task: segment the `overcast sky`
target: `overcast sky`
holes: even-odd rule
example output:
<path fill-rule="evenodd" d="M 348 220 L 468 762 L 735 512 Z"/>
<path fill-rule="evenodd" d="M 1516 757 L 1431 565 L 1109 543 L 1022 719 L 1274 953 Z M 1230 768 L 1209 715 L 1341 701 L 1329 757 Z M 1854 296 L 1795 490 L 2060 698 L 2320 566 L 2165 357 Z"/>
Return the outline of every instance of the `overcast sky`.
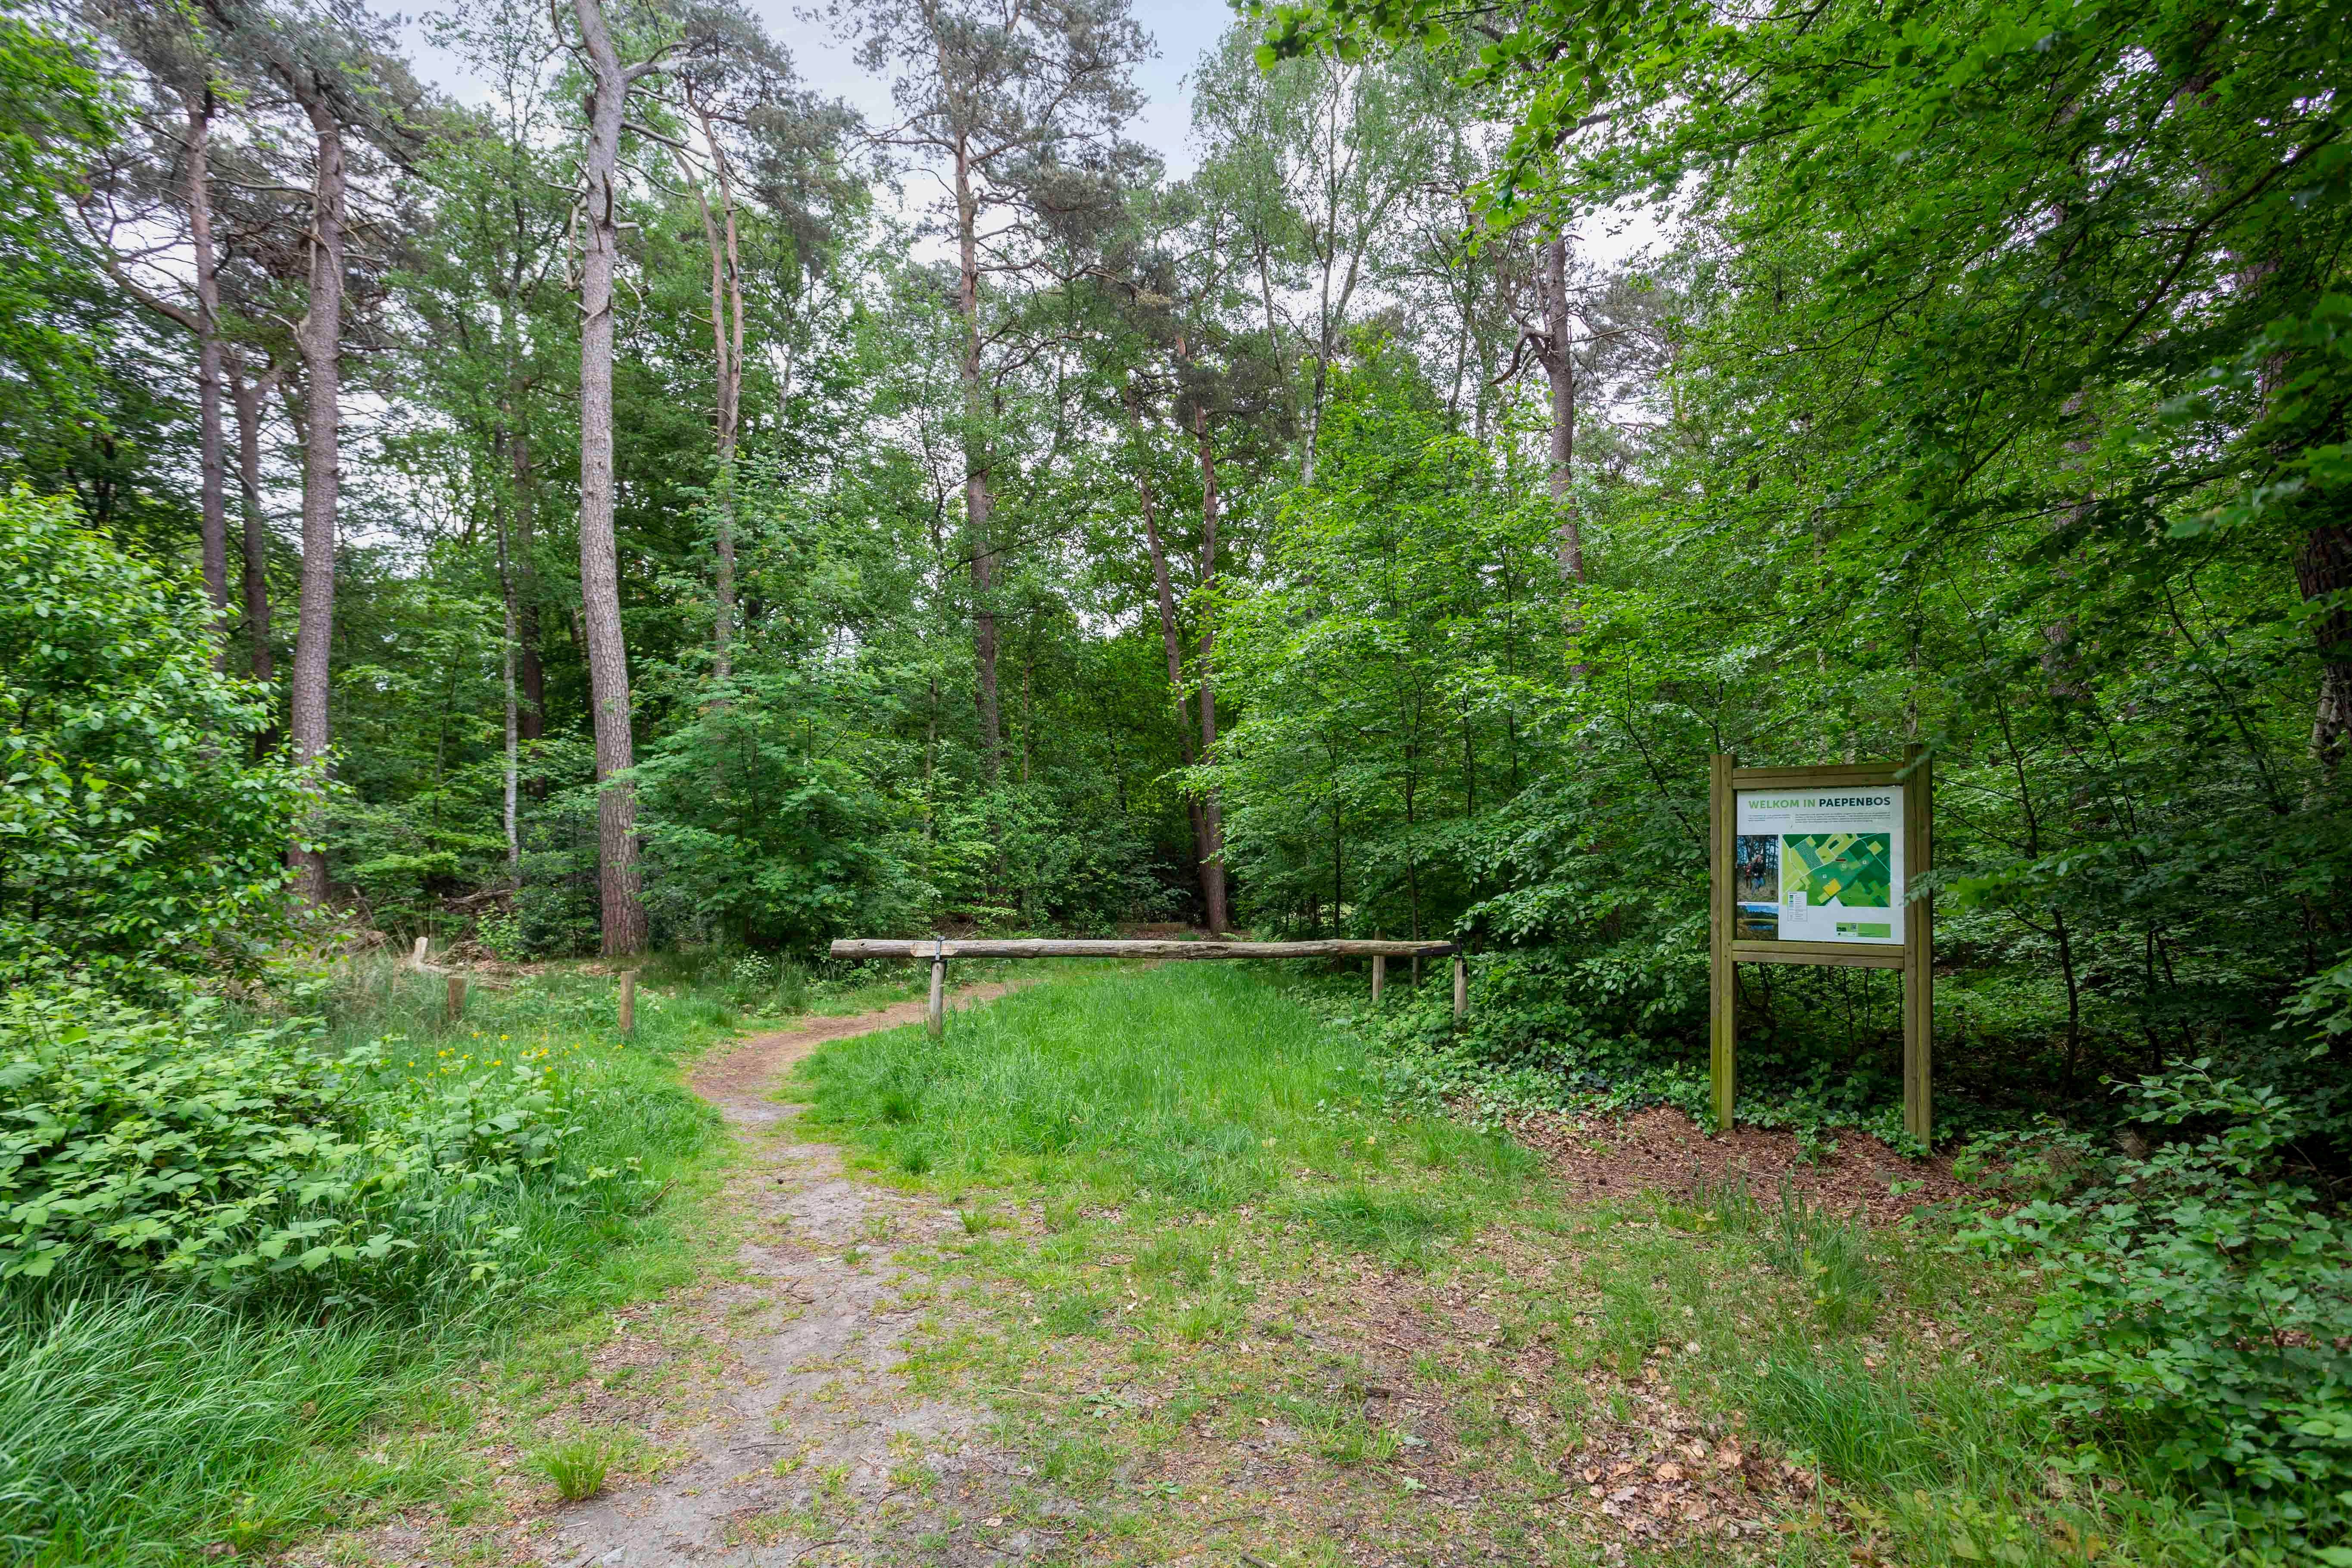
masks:
<path fill-rule="evenodd" d="M 1153 53 L 1134 73 L 1145 102 L 1128 132 L 1160 155 L 1171 177 L 1186 177 L 1196 166 L 1186 79 L 1237 16 L 1226 0 L 1135 0 L 1134 13 L 1152 39 Z M 875 124 L 887 125 L 897 118 L 887 81 L 860 71 L 845 47 L 823 24 L 803 22 L 794 14 L 810 0 L 745 0 L 749 7 L 793 53 L 803 82 L 824 95 L 845 100 Z M 1635 251 L 1656 241 L 1661 232 L 1654 216 L 1645 211 L 1610 211 L 1591 215 L 1578 226 L 1578 254 L 1605 266 L 1620 266 Z M 481 88 L 467 79 L 458 59 L 431 47 L 422 25 L 411 23 L 404 32 L 419 72 L 428 81 L 462 100 L 478 99 Z M 913 173 L 904 185 L 906 210 L 921 211 L 936 197 L 939 190 L 920 173 Z"/>
<path fill-rule="evenodd" d="M 1236 17 L 1225 0 L 1139 0 L 1134 13 L 1154 41 L 1154 55 L 1138 68 L 1135 80 L 1146 101 L 1129 133 L 1160 154 L 1172 176 L 1189 174 L 1196 161 L 1190 146 L 1191 118 L 1183 79 Z M 747 5 L 793 54 L 803 81 L 824 95 L 843 99 L 877 125 L 896 119 L 887 82 L 860 71 L 845 46 L 835 41 L 823 24 L 803 23 L 793 15 L 807 0 L 747 0 Z M 405 28 L 406 41 L 423 78 L 462 101 L 478 97 L 479 88 L 467 79 L 459 61 L 430 46 L 421 24 Z"/>

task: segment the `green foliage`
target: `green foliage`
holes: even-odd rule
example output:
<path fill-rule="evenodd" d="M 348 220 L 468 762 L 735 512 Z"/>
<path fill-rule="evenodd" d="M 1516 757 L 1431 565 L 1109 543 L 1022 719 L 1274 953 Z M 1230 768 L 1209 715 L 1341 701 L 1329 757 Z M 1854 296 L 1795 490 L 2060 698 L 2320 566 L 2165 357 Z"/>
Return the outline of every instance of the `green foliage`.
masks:
<path fill-rule="evenodd" d="M 217 1288 L 298 1276 L 309 1286 L 354 1293 L 383 1289 L 373 1278 L 454 1268 L 475 1279 L 495 1279 L 507 1261 L 509 1235 L 470 1196 L 484 1185 L 523 1184 L 573 1188 L 615 1184 L 612 1169 L 579 1169 L 560 1158 L 581 1109 L 552 1066 L 518 1061 L 499 1073 L 436 1074 L 393 1089 L 375 1079 L 387 1058 L 381 1046 L 330 1058 L 312 1051 L 307 1025 L 232 1035 L 201 1001 L 176 1017 L 150 1016 L 84 990 L 47 994 L 20 988 L 0 1003 L 0 1091 L 6 1095 L 8 1130 L 0 1135 L 0 1279 L 104 1268 L 199 1279 Z M 409 1258 L 423 1248 L 444 1255 L 428 1263 Z"/>
<path fill-rule="evenodd" d="M 152 987 L 175 973 L 250 966 L 279 925 L 283 853 L 307 800 L 300 775 L 285 763 L 251 762 L 247 742 L 270 722 L 260 692 L 211 668 L 210 611 L 197 588 L 125 553 L 86 528 L 64 500 L 39 500 L 20 489 L 0 498 L 0 980 L 79 972 L 102 984 Z"/>
<path fill-rule="evenodd" d="M 2342 1490 L 2352 1475 L 2352 1226 L 2292 1170 L 2299 1145 L 2315 1130 L 2310 1110 L 2277 1090 L 2213 1075 L 2203 1061 L 2130 1087 L 2133 1120 L 2170 1136 L 2145 1157 L 2116 1157 L 2092 1170 L 2082 1190 L 1980 1221 L 1970 1238 L 1992 1252 L 2032 1259 L 2044 1278 L 2025 1343 L 2049 1355 L 2054 1378 L 2025 1394 L 2095 1434 L 2147 1443 L 2161 1462 L 2216 1493 L 2242 1487 L 2281 1498 L 2290 1519 L 2309 1496 Z"/>
<path fill-rule="evenodd" d="M 116 112 L 87 53 L 38 21 L 18 15 L 0 18 L 0 429 L 17 461 L 6 464 L 11 479 L 22 476 L 24 458 L 47 445 L 89 411 L 93 360 L 80 312 L 97 290 L 92 268 L 68 237 L 64 219 L 66 199 L 81 184 L 81 162 L 110 140 Z"/>
<path fill-rule="evenodd" d="M 672 1054 L 701 1047 L 732 1021 L 719 997 L 643 989 L 635 1034 L 617 1037 L 610 978 L 547 973 L 502 991 L 477 986 L 464 1021 L 445 1020 L 440 978 L 362 961 L 298 985 L 325 1014 L 310 1024 L 242 1023 L 209 1004 L 170 1016 L 142 1016 L 99 996 L 17 992 L 0 1038 L 0 1204 L 15 1263 L 28 1245 L 51 1264 L 0 1284 L 0 1552 L 37 1561 L 183 1563 L 217 1541 L 251 1552 L 389 1500 L 395 1505 L 446 1495 L 450 1467 L 432 1451 L 362 1460 L 350 1446 L 415 1389 L 478 1363 L 487 1337 L 562 1307 L 601 1307 L 675 1280 L 679 1241 L 658 1196 L 710 1153 L 716 1116 L 676 1083 Z M 261 1247 L 294 1231 L 274 1261 Z"/>
<path fill-rule="evenodd" d="M 854 743 L 855 728 L 878 696 L 871 679 L 854 672 L 843 680 L 810 679 L 790 667 L 738 678 L 728 695 L 672 732 L 639 770 L 646 808 L 656 825 L 652 840 L 662 902 L 683 905 L 670 918 L 679 929 L 702 929 L 738 943 L 807 950 L 854 930 L 898 929 L 926 900 L 909 858 L 905 806 L 894 805 L 869 773 L 884 754 Z"/>

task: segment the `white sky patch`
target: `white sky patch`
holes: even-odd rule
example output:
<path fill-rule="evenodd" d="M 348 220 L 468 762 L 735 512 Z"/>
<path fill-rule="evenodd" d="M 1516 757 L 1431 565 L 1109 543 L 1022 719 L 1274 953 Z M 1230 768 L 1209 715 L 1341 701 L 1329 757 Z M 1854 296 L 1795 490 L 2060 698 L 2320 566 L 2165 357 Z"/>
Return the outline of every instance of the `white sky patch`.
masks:
<path fill-rule="evenodd" d="M 1187 176 L 1198 163 L 1197 151 L 1191 145 L 1191 107 L 1184 79 L 1236 17 L 1223 0 L 1151 0 L 1135 8 L 1136 16 L 1155 42 L 1154 54 L 1135 69 L 1135 84 L 1145 100 L 1127 133 L 1161 156 L 1171 177 Z M 892 123 L 898 116 L 887 79 L 865 72 L 855 61 L 853 46 L 835 37 L 827 26 L 798 17 L 799 0 L 747 0 L 747 6 L 793 55 L 801 82 L 823 96 L 844 100 L 877 127 Z M 455 54 L 435 47 L 423 22 L 410 19 L 401 28 L 401 40 L 420 79 L 462 102 L 480 103 L 487 90 Z"/>

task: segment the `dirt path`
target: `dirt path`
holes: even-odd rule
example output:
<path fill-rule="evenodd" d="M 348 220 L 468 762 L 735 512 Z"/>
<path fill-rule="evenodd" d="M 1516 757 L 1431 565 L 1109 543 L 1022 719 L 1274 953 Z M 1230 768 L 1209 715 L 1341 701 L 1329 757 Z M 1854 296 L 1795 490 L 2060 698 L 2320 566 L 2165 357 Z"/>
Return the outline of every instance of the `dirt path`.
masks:
<path fill-rule="evenodd" d="M 667 1564 L 767 1568 L 803 1562 L 999 1563 L 1052 1544 L 1049 1535 L 975 1544 L 970 1527 L 992 1522 L 990 1502 L 1023 1484 L 1022 1467 L 984 1442 L 977 1412 L 912 1395 L 901 1373 L 907 1332 L 923 1317 L 944 1310 L 925 1279 L 893 1262 L 892 1253 L 961 1231 L 961 1216 L 929 1201 L 848 1177 L 837 1149 L 778 1135 L 798 1110 L 767 1098 L 790 1068 L 824 1041 L 921 1021 L 922 1002 L 750 1038 L 695 1073 L 692 1087 L 718 1106 L 746 1148 L 726 1195 L 749 1222 L 739 1258 L 742 1279 L 715 1286 L 705 1294 L 697 1352 L 719 1373 L 712 1396 L 657 1479 L 559 1510 L 552 1537 L 540 1542 L 541 1561 L 572 1568 L 667 1568 Z M 1003 994 L 1001 984 L 961 993 L 967 1005 Z M 625 1338 L 601 1361 L 626 1357 Z"/>

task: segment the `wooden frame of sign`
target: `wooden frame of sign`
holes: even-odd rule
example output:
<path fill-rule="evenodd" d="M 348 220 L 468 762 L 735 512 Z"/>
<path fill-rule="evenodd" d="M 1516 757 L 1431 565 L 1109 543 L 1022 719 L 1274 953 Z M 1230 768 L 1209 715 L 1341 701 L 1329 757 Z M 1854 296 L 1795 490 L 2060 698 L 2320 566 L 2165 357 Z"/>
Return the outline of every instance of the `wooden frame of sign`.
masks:
<path fill-rule="evenodd" d="M 1712 1100 L 1718 1127 L 1732 1126 L 1736 1076 L 1735 963 L 1773 963 L 1894 969 L 1902 973 L 1905 1126 L 1923 1142 L 1930 1136 L 1933 996 L 1931 901 L 1907 890 L 1932 865 L 1932 766 L 1921 747 L 1910 746 L 1900 763 L 1742 769 L 1732 755 L 1713 756 L 1710 797 L 1710 1046 Z"/>

